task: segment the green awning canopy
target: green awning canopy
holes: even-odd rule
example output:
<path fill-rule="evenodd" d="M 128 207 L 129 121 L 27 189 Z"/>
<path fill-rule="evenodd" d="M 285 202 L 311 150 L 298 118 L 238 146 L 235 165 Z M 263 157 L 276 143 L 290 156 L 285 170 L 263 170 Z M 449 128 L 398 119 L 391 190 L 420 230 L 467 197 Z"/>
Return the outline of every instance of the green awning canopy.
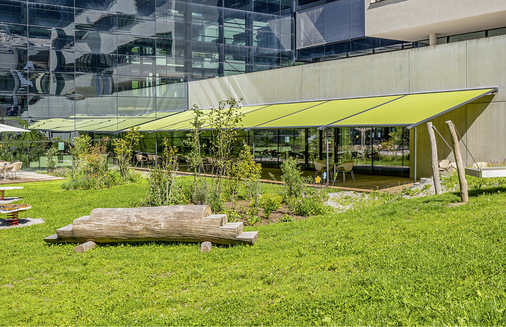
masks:
<path fill-rule="evenodd" d="M 388 103 L 359 113 L 344 119 L 337 120 L 328 126 L 332 127 L 361 126 L 405 126 L 409 128 L 416 126 L 423 123 L 493 92 L 498 91 L 495 87 L 486 89 L 464 90 L 459 91 L 437 92 L 414 94 L 409 94 L 398 98 Z"/>
<path fill-rule="evenodd" d="M 133 126 L 137 126 L 171 115 L 175 114 L 175 112 L 158 112 L 135 116 L 91 116 L 81 115 L 71 116 L 68 118 L 55 118 L 38 121 L 30 126 L 31 129 L 46 130 L 56 132 L 83 131 L 96 132 L 111 132 L 126 131 Z"/>
<path fill-rule="evenodd" d="M 411 128 L 482 97 L 497 91 L 496 87 L 483 88 L 395 95 L 286 103 L 243 107 L 239 109 L 243 115 L 242 124 L 237 128 L 250 129 L 307 128 L 381 126 L 403 126 Z M 139 126 L 140 131 L 166 131 L 191 130 L 194 117 L 193 111 L 189 110 L 183 112 L 163 113 L 154 113 L 138 116 L 129 117 L 123 116 L 109 116 L 95 117 L 77 116 L 66 119 L 56 118 L 38 122 L 29 127 L 35 129 L 58 131 L 96 131 L 107 132 L 126 131 L 132 126 Z M 215 127 L 206 121 L 211 110 L 203 110 L 203 129 L 211 129 Z"/>

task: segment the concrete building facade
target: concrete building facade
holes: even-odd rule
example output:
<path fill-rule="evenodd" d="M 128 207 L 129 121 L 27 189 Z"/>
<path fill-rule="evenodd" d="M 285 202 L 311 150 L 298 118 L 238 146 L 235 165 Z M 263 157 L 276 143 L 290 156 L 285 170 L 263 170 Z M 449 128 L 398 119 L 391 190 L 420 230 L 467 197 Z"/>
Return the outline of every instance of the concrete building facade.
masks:
<path fill-rule="evenodd" d="M 189 83 L 189 102 L 202 108 L 211 107 L 221 99 L 230 97 L 243 98 L 243 105 L 251 105 L 284 102 L 414 93 L 432 91 L 463 89 L 490 86 L 498 87 L 498 93 L 484 98 L 436 118 L 433 122 L 448 142 L 449 136 L 444 122 L 451 119 L 456 125 L 470 151 L 477 161 L 502 162 L 506 159 L 506 61 L 497 59 L 502 57 L 506 50 L 506 36 L 492 37 L 420 48 L 304 65 L 263 72 Z M 427 159 L 430 154 L 426 129 L 418 127 L 417 132 L 417 166 L 418 176 L 427 176 L 431 174 L 430 163 Z M 439 140 L 439 159 L 451 157 L 450 151 L 443 142 Z M 466 164 L 473 164 L 469 153 L 464 153 Z M 414 141 L 414 129 L 410 138 Z M 412 172 L 416 162 L 412 161 Z"/>

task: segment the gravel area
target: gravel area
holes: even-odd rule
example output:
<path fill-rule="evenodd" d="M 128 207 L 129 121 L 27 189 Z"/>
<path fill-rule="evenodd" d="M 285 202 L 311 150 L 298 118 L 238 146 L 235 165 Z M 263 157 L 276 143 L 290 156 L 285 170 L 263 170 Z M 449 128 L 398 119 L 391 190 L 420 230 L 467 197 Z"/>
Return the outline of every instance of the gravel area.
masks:
<path fill-rule="evenodd" d="M 325 204 L 328 206 L 332 207 L 338 212 L 343 212 L 364 204 L 368 202 L 374 201 L 374 197 L 369 195 L 368 193 L 355 192 L 351 191 L 342 191 L 340 192 L 330 193 L 328 199 Z M 405 198 L 409 198 L 429 196 L 435 194 L 432 178 L 422 178 L 420 182 L 405 190 L 398 196 Z M 442 193 L 453 191 L 447 189 L 441 184 Z"/>

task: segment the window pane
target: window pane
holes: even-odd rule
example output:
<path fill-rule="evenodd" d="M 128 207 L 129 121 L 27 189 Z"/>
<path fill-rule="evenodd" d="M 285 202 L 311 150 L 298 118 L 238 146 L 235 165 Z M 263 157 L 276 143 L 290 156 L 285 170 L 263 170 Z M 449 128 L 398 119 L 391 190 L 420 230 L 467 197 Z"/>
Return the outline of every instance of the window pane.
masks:
<path fill-rule="evenodd" d="M 76 30 L 75 35 L 76 42 L 75 47 L 76 51 L 87 53 L 105 53 L 107 54 L 116 52 L 117 48 L 117 37 L 116 35 L 104 32 L 88 31 L 80 31 Z"/>
<path fill-rule="evenodd" d="M 74 32 L 69 29 L 54 28 L 48 27 L 28 26 L 28 31 L 31 44 L 38 47 L 52 47 L 56 49 L 72 49 L 74 42 Z"/>
<path fill-rule="evenodd" d="M 105 31 L 115 31 L 117 28 L 117 16 L 108 12 L 104 12 L 91 10 L 82 10 L 76 9 L 76 18 L 75 25 L 76 29 L 82 30 Z"/>
<path fill-rule="evenodd" d="M 10 1 L 4 0 L 0 0 L 0 21 L 7 23 L 26 24 L 27 22 L 26 7 L 26 3 Z"/>
<path fill-rule="evenodd" d="M 91 53 L 80 53 L 76 52 L 75 64 L 75 68 L 76 72 L 102 72 L 107 71 L 111 72 L 116 66 L 116 56 L 111 54 Z"/>
<path fill-rule="evenodd" d="M 155 40 L 151 38 L 136 37 L 127 35 L 118 35 L 118 54 L 126 54 L 133 55 L 150 56 L 155 54 Z"/>
<path fill-rule="evenodd" d="M 51 27 L 66 27 L 72 25 L 74 21 L 74 12 L 73 8 L 64 7 L 58 6 L 54 6 L 34 4 L 29 4 L 29 22 L 31 25 L 35 25 Z"/>

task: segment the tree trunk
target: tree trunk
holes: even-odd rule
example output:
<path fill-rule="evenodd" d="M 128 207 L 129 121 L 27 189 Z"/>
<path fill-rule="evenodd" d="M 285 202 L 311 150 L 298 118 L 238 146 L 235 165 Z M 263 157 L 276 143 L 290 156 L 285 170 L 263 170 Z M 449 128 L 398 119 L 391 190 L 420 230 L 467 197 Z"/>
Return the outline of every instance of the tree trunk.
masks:
<path fill-rule="evenodd" d="M 438 162 L 437 149 L 437 145 L 435 135 L 433 128 L 432 122 L 428 122 L 427 125 L 429 136 L 431 147 L 431 161 L 433 176 L 435 192 L 435 194 L 441 194 L 441 186 L 440 182 Z"/>
<path fill-rule="evenodd" d="M 447 125 L 452 137 L 452 143 L 455 157 L 457 166 L 457 170 L 459 179 L 460 187 L 461 199 L 463 203 L 468 203 L 468 189 L 467 182 L 465 176 L 465 171 L 463 162 L 459 146 L 459 142 L 456 133 L 453 121 L 449 120 L 445 122 Z"/>

